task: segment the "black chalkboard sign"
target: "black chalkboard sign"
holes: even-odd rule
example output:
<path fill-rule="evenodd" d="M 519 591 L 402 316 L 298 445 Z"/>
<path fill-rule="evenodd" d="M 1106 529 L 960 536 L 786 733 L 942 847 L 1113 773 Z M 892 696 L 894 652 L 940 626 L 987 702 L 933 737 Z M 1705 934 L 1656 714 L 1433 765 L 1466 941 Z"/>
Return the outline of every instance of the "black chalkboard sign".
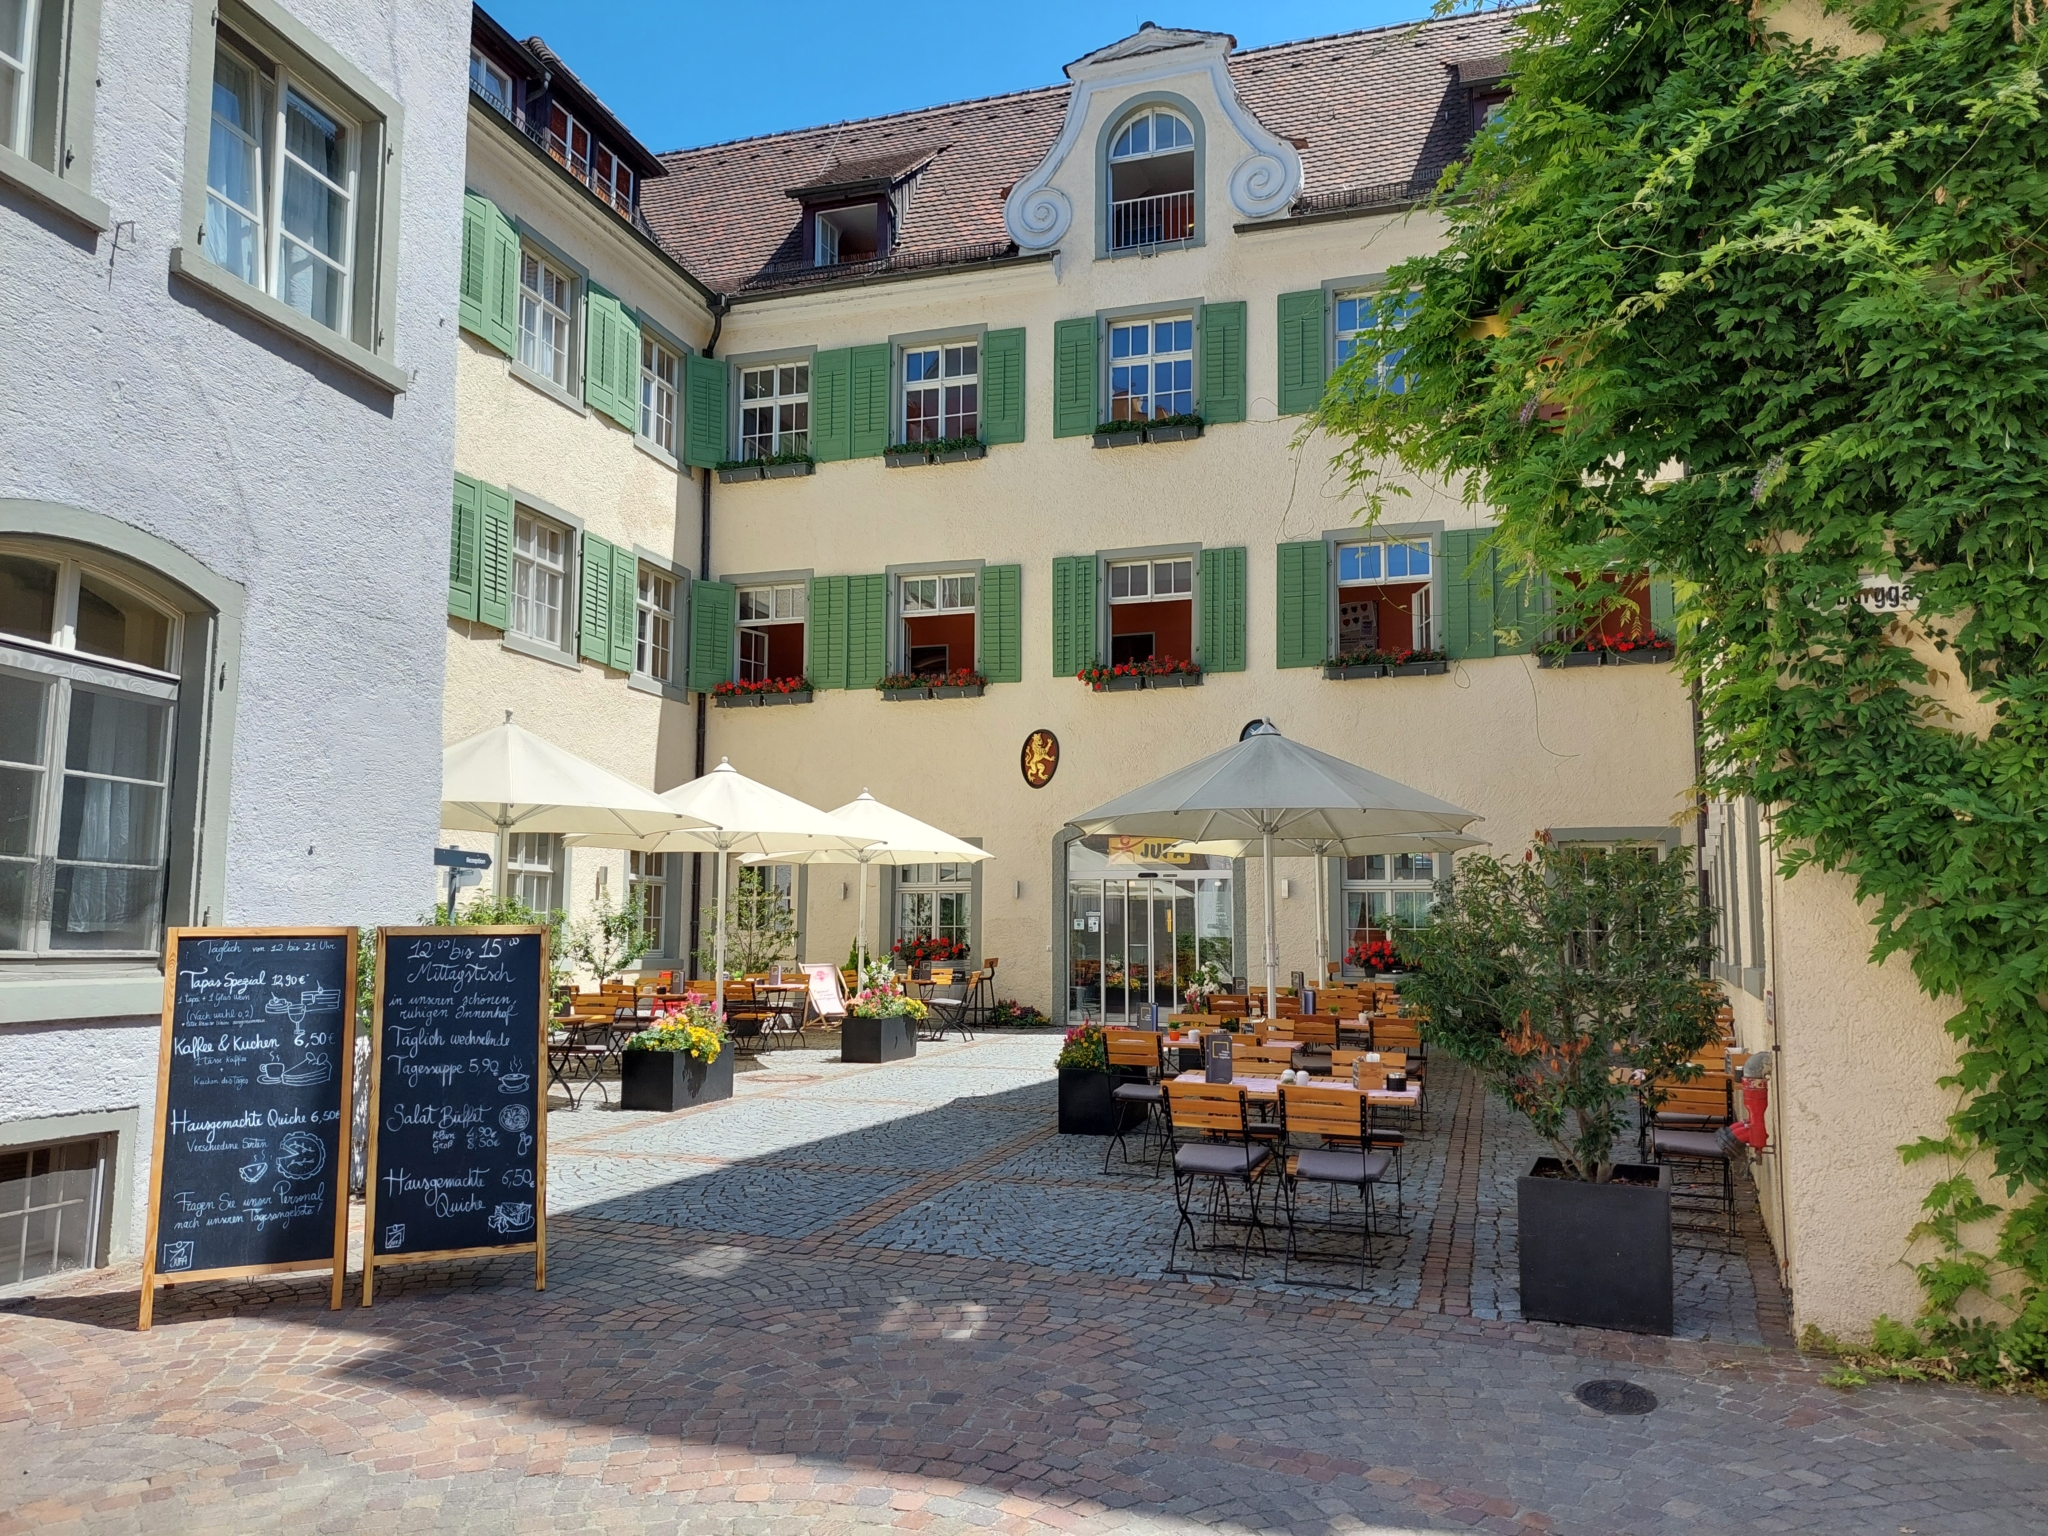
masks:
<path fill-rule="evenodd" d="M 330 1305 L 339 1306 L 347 1245 L 348 1112 L 353 1078 L 357 929 L 173 928 L 168 935 L 150 1203 L 138 1326 L 150 1327 L 156 1288 L 162 1283 L 331 1267 Z"/>
<path fill-rule="evenodd" d="M 547 929 L 536 926 L 380 928 L 371 1059 L 362 1304 L 371 1305 L 376 1268 L 430 1260 L 534 1252 L 537 1288 L 544 1288 L 548 974 Z"/>

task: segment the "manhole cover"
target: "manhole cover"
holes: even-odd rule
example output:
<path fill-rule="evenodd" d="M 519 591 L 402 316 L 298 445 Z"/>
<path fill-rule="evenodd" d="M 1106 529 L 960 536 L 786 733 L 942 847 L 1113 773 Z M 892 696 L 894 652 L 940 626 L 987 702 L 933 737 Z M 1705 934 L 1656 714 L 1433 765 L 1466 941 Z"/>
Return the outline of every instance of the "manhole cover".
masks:
<path fill-rule="evenodd" d="M 1607 1415 L 1641 1415 L 1650 1413 L 1658 1407 L 1658 1400 L 1652 1392 L 1642 1386 L 1622 1380 L 1604 1379 L 1583 1383 L 1574 1389 L 1574 1397 L 1588 1407 Z"/>
<path fill-rule="evenodd" d="M 819 1075 L 794 1072 L 759 1071 L 747 1074 L 753 1082 L 768 1084 L 793 1084 L 814 1082 L 819 1080 Z"/>

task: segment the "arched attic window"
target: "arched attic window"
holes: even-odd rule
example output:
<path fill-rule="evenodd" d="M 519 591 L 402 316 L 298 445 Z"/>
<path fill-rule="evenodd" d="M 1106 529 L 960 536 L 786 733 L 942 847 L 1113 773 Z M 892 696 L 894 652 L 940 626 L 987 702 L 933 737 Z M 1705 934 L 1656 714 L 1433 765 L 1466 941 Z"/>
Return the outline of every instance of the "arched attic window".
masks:
<path fill-rule="evenodd" d="M 1113 251 L 1132 250 L 1190 240 L 1195 234 L 1195 130 L 1178 111 L 1150 104 L 1135 111 L 1118 126 L 1111 143 L 1108 180 L 1109 248 Z"/>

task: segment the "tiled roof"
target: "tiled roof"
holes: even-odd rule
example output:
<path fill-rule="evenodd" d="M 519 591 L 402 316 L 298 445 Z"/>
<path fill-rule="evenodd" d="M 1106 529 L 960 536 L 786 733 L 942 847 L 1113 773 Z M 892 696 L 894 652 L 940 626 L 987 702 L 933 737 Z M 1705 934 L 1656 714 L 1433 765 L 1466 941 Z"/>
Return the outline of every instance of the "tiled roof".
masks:
<path fill-rule="evenodd" d="M 849 179 L 848 166 L 907 162 L 941 144 L 946 147 L 912 183 L 910 210 L 896 248 L 910 256 L 1007 240 L 1002 205 L 1010 189 L 1040 163 L 1060 131 L 1070 87 L 1061 85 L 663 154 L 669 174 L 643 186 L 643 207 L 658 240 L 714 290 L 736 292 L 768 264 L 797 262 L 799 209 L 786 190 Z M 1432 180 L 1469 140 L 1472 113 L 1453 66 L 1506 52 L 1514 15 L 1495 12 L 1292 42 L 1234 54 L 1228 65 L 1242 101 L 1272 132 L 1301 144 L 1304 197 L 1321 197 L 1351 188 Z"/>
<path fill-rule="evenodd" d="M 874 183 L 892 183 L 921 167 L 948 146 L 941 144 L 923 147 L 914 146 L 882 153 L 836 161 L 817 177 L 801 185 L 787 189 L 789 196 L 829 193 L 842 188 Z"/>
<path fill-rule="evenodd" d="M 575 73 L 571 67 L 537 35 L 524 39 L 524 47 L 548 69 L 554 78 L 551 88 L 555 93 L 570 95 L 569 109 L 587 117 L 614 151 L 635 164 L 634 170 L 643 177 L 658 177 L 666 173 L 661 160 L 639 140 Z M 565 84 L 570 88 L 565 94 L 560 88 Z"/>

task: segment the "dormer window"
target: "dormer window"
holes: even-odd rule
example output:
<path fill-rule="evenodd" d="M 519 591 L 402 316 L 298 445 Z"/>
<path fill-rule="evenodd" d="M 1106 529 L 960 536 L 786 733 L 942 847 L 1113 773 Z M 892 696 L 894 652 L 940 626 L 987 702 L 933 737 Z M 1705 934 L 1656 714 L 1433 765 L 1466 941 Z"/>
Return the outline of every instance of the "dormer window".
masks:
<path fill-rule="evenodd" d="M 813 266 L 822 267 L 875 260 L 881 255 L 882 221 L 879 202 L 868 203 L 819 211 L 814 214 Z"/>
<path fill-rule="evenodd" d="M 512 87 L 508 73 L 473 47 L 470 57 L 470 82 L 472 91 L 482 98 L 500 113 L 509 117 L 512 112 Z"/>
<path fill-rule="evenodd" d="M 1138 110 L 1118 127 L 1111 144 L 1108 166 L 1109 249 L 1114 252 L 1144 249 L 1191 240 L 1195 234 L 1195 135 L 1189 120 L 1166 107 L 1150 106 Z"/>

